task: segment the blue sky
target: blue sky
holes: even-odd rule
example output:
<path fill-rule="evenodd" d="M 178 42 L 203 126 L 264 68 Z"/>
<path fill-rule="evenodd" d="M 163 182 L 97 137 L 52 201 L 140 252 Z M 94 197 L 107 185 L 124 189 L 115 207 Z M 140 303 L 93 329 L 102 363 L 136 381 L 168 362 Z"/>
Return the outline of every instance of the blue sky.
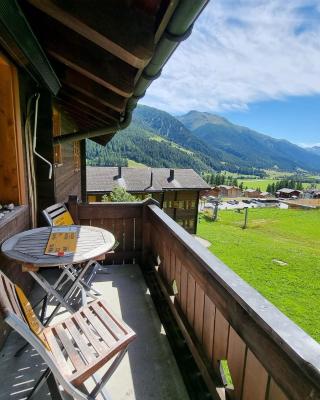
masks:
<path fill-rule="evenodd" d="M 173 114 L 181 114 L 193 109 L 210 112 L 225 116 L 232 121 L 278 138 L 284 138 L 301 145 L 312 145 L 320 143 L 320 0 L 211 0 L 195 25 L 191 37 L 180 45 L 165 67 L 160 78 L 153 83 L 141 103 L 163 109 Z"/>

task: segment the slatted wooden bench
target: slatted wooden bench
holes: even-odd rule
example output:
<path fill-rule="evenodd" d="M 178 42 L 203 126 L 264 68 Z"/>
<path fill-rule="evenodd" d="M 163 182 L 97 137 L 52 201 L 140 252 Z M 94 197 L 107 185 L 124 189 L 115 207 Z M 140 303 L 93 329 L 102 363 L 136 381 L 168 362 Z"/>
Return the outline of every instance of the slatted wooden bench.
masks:
<path fill-rule="evenodd" d="M 48 368 L 29 395 L 29 400 L 49 377 L 51 373 L 64 390 L 75 399 L 84 400 L 94 399 L 102 390 L 104 386 L 126 353 L 128 346 L 134 339 L 136 335 L 132 329 L 120 319 L 113 314 L 104 301 L 99 299 L 81 308 L 69 317 L 58 323 L 44 328 L 39 320 L 35 320 L 41 330 L 36 334 L 31 330 L 26 317 L 26 313 L 17 294 L 17 287 L 0 271 L 0 306 L 4 313 L 4 320 L 31 344 L 47 364 Z M 99 382 L 98 381 L 90 394 L 85 391 L 83 383 L 90 378 L 101 368 L 106 365 L 110 361 L 108 368 Z"/>

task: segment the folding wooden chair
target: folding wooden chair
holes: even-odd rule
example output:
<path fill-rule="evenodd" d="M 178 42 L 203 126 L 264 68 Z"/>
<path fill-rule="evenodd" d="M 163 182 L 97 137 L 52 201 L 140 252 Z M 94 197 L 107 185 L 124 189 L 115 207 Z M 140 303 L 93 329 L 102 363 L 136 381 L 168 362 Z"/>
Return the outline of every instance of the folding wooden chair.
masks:
<path fill-rule="evenodd" d="M 66 207 L 64 203 L 58 203 L 43 210 L 43 214 L 45 217 L 49 225 L 52 226 L 73 225 L 74 223 L 71 215 Z M 93 299 L 97 299 L 97 295 L 102 295 L 99 291 L 91 287 L 91 283 L 100 267 L 100 263 L 95 262 L 90 270 L 83 279 L 80 280 L 77 287 L 82 293 L 82 300 L 85 304 L 85 296 L 86 294 L 93 298 Z M 59 278 L 53 286 L 56 290 L 60 290 L 69 280 L 74 281 L 81 270 L 81 267 L 77 267 L 72 265 L 67 265 L 64 269 Z"/>
<path fill-rule="evenodd" d="M 32 307 L 19 287 L 17 287 L 0 271 L 0 305 L 4 313 L 4 321 L 21 335 L 24 339 L 30 343 L 44 360 L 48 367 L 28 396 L 28 400 L 35 396 L 42 385 L 47 382 L 55 398 L 62 398 L 57 384 L 61 384 L 62 390 L 77 400 L 93 400 L 103 389 L 108 380 L 116 369 L 126 352 L 129 344 L 133 341 L 136 335 L 133 330 L 120 319 L 116 317 L 102 300 L 97 300 L 92 302 L 64 320 L 44 328 L 33 312 Z M 98 383 L 93 375 L 110 361 L 110 363 L 107 370 Z M 88 393 L 83 384 L 92 377 L 96 383 L 92 391 Z"/>

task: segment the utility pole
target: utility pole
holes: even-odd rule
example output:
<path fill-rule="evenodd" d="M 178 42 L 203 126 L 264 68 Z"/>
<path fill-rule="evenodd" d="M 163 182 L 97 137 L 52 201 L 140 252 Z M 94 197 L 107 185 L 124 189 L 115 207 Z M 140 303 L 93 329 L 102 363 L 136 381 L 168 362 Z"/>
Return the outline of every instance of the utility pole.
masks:
<path fill-rule="evenodd" d="M 217 220 L 218 214 L 218 201 L 215 202 L 215 207 L 214 207 L 212 220 L 215 221 Z"/>
<path fill-rule="evenodd" d="M 247 228 L 248 216 L 248 207 L 243 208 L 245 209 L 245 217 L 244 224 L 242 228 L 242 229 L 246 229 Z"/>

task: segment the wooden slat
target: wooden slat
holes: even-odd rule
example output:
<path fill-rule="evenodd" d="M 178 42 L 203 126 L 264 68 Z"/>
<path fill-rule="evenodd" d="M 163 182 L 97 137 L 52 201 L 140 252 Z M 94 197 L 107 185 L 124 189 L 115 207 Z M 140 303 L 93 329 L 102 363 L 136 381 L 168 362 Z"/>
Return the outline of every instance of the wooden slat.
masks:
<path fill-rule="evenodd" d="M 85 365 L 84 361 L 82 359 L 72 343 L 65 330 L 61 325 L 57 325 L 54 329 L 57 335 L 61 341 L 76 371 L 82 370 Z"/>
<path fill-rule="evenodd" d="M 176 257 L 176 261 L 175 276 L 176 283 L 178 292 L 177 297 L 179 303 L 181 308 L 181 263 L 180 259 Z"/>
<path fill-rule="evenodd" d="M 176 259 L 175 253 L 173 249 L 170 249 L 170 276 L 169 283 L 171 287 L 173 281 L 175 278 Z"/>
<path fill-rule="evenodd" d="M 196 336 L 199 341 L 199 343 L 202 343 L 203 326 L 204 322 L 204 292 L 200 286 L 196 283 L 195 305 L 194 325 L 194 329 Z"/>
<path fill-rule="evenodd" d="M 189 272 L 188 277 L 187 297 L 187 308 L 186 313 L 189 324 L 193 327 L 194 323 L 195 295 L 195 281 L 192 275 Z"/>
<path fill-rule="evenodd" d="M 203 343 L 203 347 L 207 356 L 209 360 L 212 360 L 213 346 L 214 333 L 215 323 L 215 307 L 213 303 L 206 294 L 205 296 L 204 307 L 204 316 L 203 337 L 202 341 Z"/>
<path fill-rule="evenodd" d="M 130 251 L 134 250 L 134 219 L 124 219 L 124 228 L 125 240 L 125 244 L 124 249 L 125 247 L 125 251 Z"/>
<path fill-rule="evenodd" d="M 260 400 L 265 400 L 268 378 L 268 374 L 261 364 L 253 354 L 250 350 L 247 353 L 244 382 L 243 385 L 243 393 L 242 400 L 253 400 L 251 399 Z"/>
<path fill-rule="evenodd" d="M 81 313 L 83 313 L 90 323 L 91 325 L 97 332 L 106 344 L 109 347 L 113 346 L 114 342 L 114 338 L 105 327 L 101 322 L 99 318 L 93 314 L 92 313 L 92 312 L 84 308 Z"/>
<path fill-rule="evenodd" d="M 44 335 L 45 336 L 48 342 L 56 363 L 60 371 L 67 377 L 72 374 L 70 370 L 69 371 L 69 366 L 64 355 L 63 354 L 59 344 L 58 343 L 55 335 L 50 327 L 44 329 Z"/>
<path fill-rule="evenodd" d="M 188 278 L 188 274 L 186 269 L 184 265 L 182 263 L 181 265 L 181 280 L 180 287 L 181 287 L 180 291 L 181 295 L 180 297 L 181 301 L 181 308 L 184 313 L 186 313 L 187 307 L 187 296 Z"/>
<path fill-rule="evenodd" d="M 163 257 L 163 271 L 162 269 L 164 280 L 168 286 L 169 284 L 170 286 L 170 247 L 168 247 L 168 245 L 167 241 L 164 241 L 163 244 L 163 252 L 164 250 Z"/>
<path fill-rule="evenodd" d="M 117 340 L 119 340 L 125 333 L 106 312 L 102 309 L 98 303 L 94 303 L 91 307 L 99 317 L 101 321 L 113 337 Z"/>
<path fill-rule="evenodd" d="M 218 309 L 216 309 L 215 318 L 215 328 L 214 339 L 213 358 L 214 368 L 219 372 L 219 361 L 227 358 L 228 339 L 229 331 L 229 324 L 227 320 L 226 320 Z"/>
<path fill-rule="evenodd" d="M 244 375 L 246 352 L 246 345 L 232 327 L 230 327 L 228 348 L 228 352 L 227 356 L 228 364 L 231 375 L 234 388 L 235 399 L 241 399 L 242 388 Z"/>
<path fill-rule="evenodd" d="M 135 249 L 139 251 L 140 250 L 142 249 L 142 234 L 143 236 L 142 227 L 142 218 L 139 218 L 135 217 Z"/>
<path fill-rule="evenodd" d="M 75 313 L 73 317 L 79 327 L 83 332 L 86 336 L 88 340 L 96 350 L 99 353 L 104 352 L 106 349 L 106 345 L 105 347 L 104 342 L 100 341 L 98 337 L 94 332 L 88 325 L 81 317 L 81 314 Z"/>
<path fill-rule="evenodd" d="M 73 338 L 77 347 L 79 348 L 82 354 L 85 358 L 87 363 L 93 362 L 96 358 L 96 357 L 93 353 L 93 349 L 88 344 L 88 343 L 81 334 L 72 320 L 73 319 L 69 319 L 65 321 L 66 326 L 69 332 Z"/>

